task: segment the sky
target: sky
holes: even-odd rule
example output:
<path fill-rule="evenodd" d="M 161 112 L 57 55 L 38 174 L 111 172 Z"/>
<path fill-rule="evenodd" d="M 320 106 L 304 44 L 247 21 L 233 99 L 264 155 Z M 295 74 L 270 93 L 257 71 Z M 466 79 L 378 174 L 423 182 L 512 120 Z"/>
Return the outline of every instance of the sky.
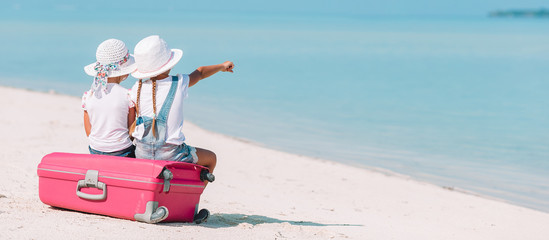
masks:
<path fill-rule="evenodd" d="M 248 0 L 217 0 L 187 1 L 183 0 L 155 1 L 145 1 L 141 0 L 127 1 L 100 0 L 90 1 L 59 0 L 55 1 L 32 0 L 3 0 L 3 11 L 50 11 L 54 12 L 79 11 L 93 11 L 99 14 L 105 9 L 117 9 L 122 11 L 147 9 L 160 12 L 166 10 L 187 12 L 225 12 L 291 14 L 313 14 L 373 16 L 388 15 L 485 15 L 489 12 L 495 10 L 520 9 L 539 9 L 544 7 L 549 10 L 549 0 L 412 0 L 307 0 L 303 1 L 289 0 L 266 1 Z"/>

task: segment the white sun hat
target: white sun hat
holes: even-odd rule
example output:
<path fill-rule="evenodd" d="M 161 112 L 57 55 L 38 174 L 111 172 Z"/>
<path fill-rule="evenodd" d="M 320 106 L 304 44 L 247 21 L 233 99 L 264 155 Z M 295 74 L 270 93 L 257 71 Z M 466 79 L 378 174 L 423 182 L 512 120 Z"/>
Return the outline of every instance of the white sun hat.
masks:
<path fill-rule="evenodd" d="M 102 66 L 106 73 L 106 77 L 116 77 L 121 76 L 132 73 L 136 70 L 137 66 L 135 63 L 134 57 L 130 54 L 124 42 L 120 40 L 116 39 L 108 39 L 101 43 L 98 47 L 96 53 L 96 62 L 88 65 L 84 67 L 86 73 L 91 76 L 97 76 L 98 71 Z M 105 69 L 105 67 L 109 67 L 109 69 Z"/>
<path fill-rule="evenodd" d="M 179 49 L 170 49 L 165 41 L 157 35 L 152 35 L 141 40 L 135 47 L 134 52 L 135 59 L 137 66 L 137 70 L 131 74 L 132 76 L 139 79 L 143 79 L 156 76 L 172 68 L 179 62 L 183 54 L 183 51 Z"/>

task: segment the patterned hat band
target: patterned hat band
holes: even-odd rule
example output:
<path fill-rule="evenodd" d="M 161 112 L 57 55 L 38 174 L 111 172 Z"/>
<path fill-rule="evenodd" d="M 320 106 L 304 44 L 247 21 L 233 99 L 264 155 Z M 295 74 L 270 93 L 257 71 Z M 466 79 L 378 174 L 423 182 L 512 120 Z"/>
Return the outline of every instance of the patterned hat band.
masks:
<path fill-rule="evenodd" d="M 116 70 L 120 67 L 119 66 L 125 63 L 129 60 L 130 56 L 129 50 L 126 55 L 125 55 L 123 59 L 117 62 L 111 63 L 104 65 L 103 65 L 99 62 L 97 62 L 94 68 L 95 72 L 96 70 L 98 75 L 100 72 Z"/>
<path fill-rule="evenodd" d="M 130 55 L 129 50 L 122 60 L 104 65 L 103 65 L 99 62 L 97 62 L 94 68 L 96 72 L 96 77 L 95 75 L 94 81 L 92 85 L 91 92 L 98 92 L 99 88 L 101 88 L 105 94 L 106 92 L 107 94 L 107 88 L 106 88 L 108 76 L 110 72 L 114 70 L 118 70 L 122 64 L 123 64 L 129 61 Z"/>

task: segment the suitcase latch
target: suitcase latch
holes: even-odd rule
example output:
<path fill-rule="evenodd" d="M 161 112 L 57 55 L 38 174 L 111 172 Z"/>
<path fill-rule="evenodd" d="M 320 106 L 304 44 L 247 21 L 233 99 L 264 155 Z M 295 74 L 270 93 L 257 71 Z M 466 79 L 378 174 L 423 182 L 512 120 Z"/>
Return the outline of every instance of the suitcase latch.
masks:
<path fill-rule="evenodd" d="M 163 192 L 168 192 L 170 189 L 170 182 L 173 178 L 173 175 L 171 171 L 166 168 L 164 168 L 161 174 L 162 174 L 163 180 L 164 178 L 164 183 Z"/>
<path fill-rule="evenodd" d="M 96 170 L 89 170 L 86 172 L 85 179 L 85 183 L 87 187 L 92 187 L 97 188 L 98 184 L 98 171 Z"/>

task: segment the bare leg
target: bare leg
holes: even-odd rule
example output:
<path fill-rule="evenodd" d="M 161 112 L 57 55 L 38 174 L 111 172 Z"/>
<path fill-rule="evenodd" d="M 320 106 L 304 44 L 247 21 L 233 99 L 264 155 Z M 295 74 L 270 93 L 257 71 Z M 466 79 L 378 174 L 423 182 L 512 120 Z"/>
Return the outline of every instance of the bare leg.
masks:
<path fill-rule="evenodd" d="M 209 172 L 212 173 L 216 165 L 217 160 L 216 158 L 216 154 L 213 152 L 209 150 L 200 148 L 196 148 L 196 153 L 198 157 L 198 161 L 196 164 L 209 168 Z"/>
<path fill-rule="evenodd" d="M 208 168 L 210 173 L 213 173 L 213 171 L 216 165 L 217 161 L 216 154 L 213 152 L 209 150 L 200 148 L 196 148 L 196 153 L 198 157 L 198 161 L 196 164 L 207 167 Z M 205 181 L 204 182 L 207 186 L 208 182 L 209 181 Z"/>

